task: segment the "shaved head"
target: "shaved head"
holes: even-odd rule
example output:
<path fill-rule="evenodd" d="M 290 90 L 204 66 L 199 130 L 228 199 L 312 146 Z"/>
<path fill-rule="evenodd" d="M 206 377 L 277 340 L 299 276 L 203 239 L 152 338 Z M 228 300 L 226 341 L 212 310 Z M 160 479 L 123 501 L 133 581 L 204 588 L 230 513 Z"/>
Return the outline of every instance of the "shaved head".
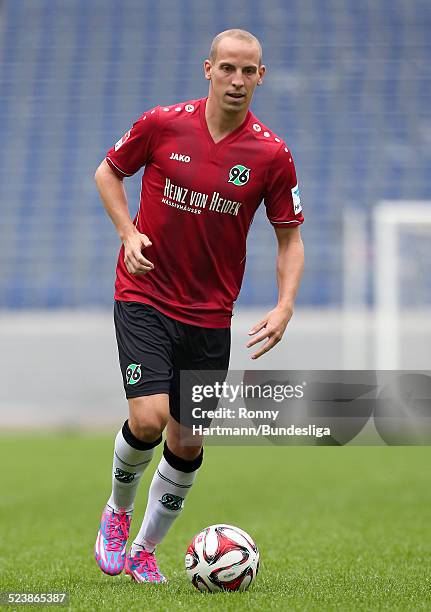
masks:
<path fill-rule="evenodd" d="M 204 60 L 204 76 L 209 82 L 209 93 L 206 111 L 209 115 L 222 117 L 224 123 L 234 126 L 241 123 L 244 119 L 250 105 L 256 87 L 262 84 L 266 68 L 262 63 L 262 49 L 260 43 L 256 37 L 247 31 L 239 29 L 230 29 L 220 33 L 213 39 L 208 59 Z"/>
<path fill-rule="evenodd" d="M 240 29 L 231 29 L 222 32 L 215 36 L 212 42 L 209 54 L 209 58 L 211 62 L 215 62 L 217 55 L 217 51 L 220 41 L 227 37 L 231 38 L 235 38 L 241 40 L 246 41 L 250 43 L 255 44 L 258 49 L 259 53 L 259 67 L 262 63 L 262 49 L 261 45 L 259 41 L 254 35 L 247 31 Z"/>

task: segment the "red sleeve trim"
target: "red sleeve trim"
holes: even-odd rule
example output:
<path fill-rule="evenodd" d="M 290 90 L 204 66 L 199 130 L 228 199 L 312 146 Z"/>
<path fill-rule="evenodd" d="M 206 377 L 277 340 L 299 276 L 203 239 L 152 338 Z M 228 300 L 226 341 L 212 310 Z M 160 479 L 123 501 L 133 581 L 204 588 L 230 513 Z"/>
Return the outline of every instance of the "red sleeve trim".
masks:
<path fill-rule="evenodd" d="M 132 176 L 132 174 L 124 172 L 122 169 L 115 165 L 115 164 L 107 155 L 106 160 L 107 162 L 113 171 L 121 178 L 125 177 L 124 176 L 128 177 Z"/>

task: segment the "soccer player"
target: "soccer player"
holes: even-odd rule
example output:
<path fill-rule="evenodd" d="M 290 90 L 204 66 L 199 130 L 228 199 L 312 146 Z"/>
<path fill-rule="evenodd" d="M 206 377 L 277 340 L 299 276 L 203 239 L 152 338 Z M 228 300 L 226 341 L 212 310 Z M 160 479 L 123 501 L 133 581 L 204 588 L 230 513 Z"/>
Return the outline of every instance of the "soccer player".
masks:
<path fill-rule="evenodd" d="M 274 227 L 278 243 L 277 274 L 279 292 L 278 303 L 251 330 L 247 348 L 263 342 L 251 356 L 255 360 L 280 341 L 290 319 L 303 267 L 303 248 L 299 227 L 303 220 L 293 157 L 286 144 L 248 110 L 256 87 L 262 85 L 265 73 L 260 42 L 251 34 L 242 30 L 228 30 L 214 37 L 208 58 L 204 63 L 204 74 L 209 83 L 209 97 L 168 106 L 158 106 L 144 113 L 110 150 L 94 176 L 104 205 L 122 241 L 117 267 L 114 314 L 120 364 L 130 414 L 115 439 L 111 494 L 104 509 L 95 547 L 95 558 L 102 571 L 113 576 L 124 570 L 139 582 L 164 582 L 153 552 L 180 513 L 203 459 L 202 439 L 185 446 L 181 433 L 186 426 L 181 424 L 179 383 L 181 370 L 227 370 L 230 352 L 230 327 L 233 305 L 239 293 L 245 265 L 246 237 L 257 207 L 263 199 L 268 219 Z M 143 523 L 127 554 L 126 546 L 136 493 L 143 472 L 147 469 L 167 427 L 163 455 L 152 479 Z M 145 166 L 138 213 L 133 222 L 129 214 L 123 180 Z"/>

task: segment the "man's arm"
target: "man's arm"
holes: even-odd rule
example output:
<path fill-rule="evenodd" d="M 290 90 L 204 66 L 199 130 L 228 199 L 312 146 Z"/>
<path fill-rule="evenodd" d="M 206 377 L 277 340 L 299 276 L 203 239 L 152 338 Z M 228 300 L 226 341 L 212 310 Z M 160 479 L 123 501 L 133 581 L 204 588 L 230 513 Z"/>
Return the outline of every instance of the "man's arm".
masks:
<path fill-rule="evenodd" d="M 105 209 L 112 221 L 124 246 L 124 259 L 126 267 L 129 273 L 136 275 L 145 274 L 154 268 L 154 265 L 142 255 L 142 250 L 152 244 L 148 237 L 144 234 L 139 233 L 133 223 L 129 212 L 127 198 L 122 179 L 118 177 L 110 167 L 105 159 L 98 168 L 95 174 L 95 179 L 97 187 Z"/>
<path fill-rule="evenodd" d="M 304 248 L 300 233 L 300 226 L 290 228 L 283 228 L 275 227 L 278 244 L 277 266 L 278 298 L 278 305 L 266 314 L 262 320 L 250 330 L 249 335 L 257 335 L 246 344 L 248 348 L 263 340 L 268 339 L 265 343 L 257 352 L 252 355 L 252 359 L 256 359 L 268 351 L 281 340 L 287 325 L 293 314 L 294 302 L 301 278 L 304 264 Z"/>

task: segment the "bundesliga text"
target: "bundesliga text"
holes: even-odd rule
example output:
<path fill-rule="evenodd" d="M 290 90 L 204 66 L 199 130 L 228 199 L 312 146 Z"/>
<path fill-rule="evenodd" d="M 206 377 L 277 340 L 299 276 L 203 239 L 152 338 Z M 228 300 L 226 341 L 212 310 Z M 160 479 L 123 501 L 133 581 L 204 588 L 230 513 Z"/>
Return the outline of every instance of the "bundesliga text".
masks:
<path fill-rule="evenodd" d="M 201 425 L 192 425 L 193 435 L 206 436 L 235 436 L 248 437 L 271 436 L 282 436 L 291 437 L 302 436 L 318 438 L 332 435 L 329 427 L 320 427 L 313 425 L 309 425 L 305 427 L 299 427 L 292 425 L 285 427 L 272 426 L 268 424 L 259 424 L 261 425 L 246 427 L 237 427 L 221 426 L 221 425 L 205 427 Z"/>

